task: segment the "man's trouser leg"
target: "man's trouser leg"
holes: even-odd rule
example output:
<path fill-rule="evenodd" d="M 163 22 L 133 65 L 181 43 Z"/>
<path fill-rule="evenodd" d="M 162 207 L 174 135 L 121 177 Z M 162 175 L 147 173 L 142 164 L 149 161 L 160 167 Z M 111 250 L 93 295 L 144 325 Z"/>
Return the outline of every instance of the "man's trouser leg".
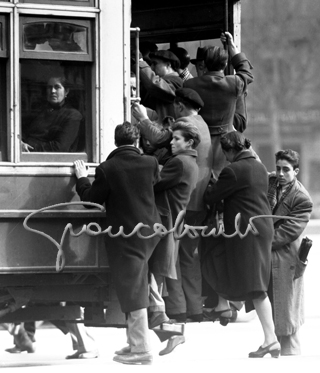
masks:
<path fill-rule="evenodd" d="M 180 240 L 179 255 L 182 285 L 186 302 L 187 316 L 202 314 L 203 302 L 202 295 L 202 280 L 200 264 L 197 248 L 199 243 L 200 237 L 192 239 L 186 235 Z M 201 212 L 187 211 L 185 223 L 191 226 L 197 226 L 201 225 L 205 217 L 205 212 Z"/>
<path fill-rule="evenodd" d="M 70 323 L 66 322 L 66 325 L 70 333 L 71 339 L 72 339 L 73 349 L 76 350 L 81 353 L 95 351 L 98 349 L 94 340 L 83 323 Z"/>
<path fill-rule="evenodd" d="M 184 293 L 182 286 L 182 281 L 180 267 L 180 260 L 178 255 L 176 264 L 177 276 L 177 280 L 166 278 L 166 283 L 168 295 L 163 299 L 165 299 L 166 311 L 167 315 L 171 315 L 186 314 L 187 309 L 186 306 L 186 301 Z"/>
<path fill-rule="evenodd" d="M 165 303 L 159 291 L 159 287 L 153 274 L 149 272 L 149 304 L 148 311 L 153 313 L 156 312 L 161 312 L 165 313 Z"/>
<path fill-rule="evenodd" d="M 131 353 L 142 353 L 151 351 L 150 335 L 149 332 L 148 323 L 147 308 L 141 309 L 129 312 L 127 321 L 128 325 L 127 336 L 129 345 L 131 349 Z"/>
<path fill-rule="evenodd" d="M 278 336 L 278 339 L 280 343 L 281 347 L 281 354 L 282 356 L 291 355 L 300 355 L 301 353 L 300 340 L 299 335 L 299 331 L 297 331 L 297 332 L 287 336 Z"/>

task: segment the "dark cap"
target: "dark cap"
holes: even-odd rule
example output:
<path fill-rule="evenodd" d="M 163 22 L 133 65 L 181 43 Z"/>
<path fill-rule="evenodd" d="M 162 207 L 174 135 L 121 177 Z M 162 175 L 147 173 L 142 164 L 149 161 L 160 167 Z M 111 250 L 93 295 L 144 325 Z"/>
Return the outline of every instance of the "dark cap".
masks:
<path fill-rule="evenodd" d="M 191 59 L 190 62 L 195 65 L 197 61 L 204 61 L 205 55 L 205 53 L 208 48 L 207 46 L 203 47 L 198 47 L 196 57 L 195 59 Z"/>
<path fill-rule="evenodd" d="M 149 58 L 151 59 L 156 58 L 173 63 L 174 66 L 178 68 L 180 66 L 180 62 L 178 57 L 172 52 L 168 50 L 160 50 L 149 54 Z"/>
<path fill-rule="evenodd" d="M 179 97 L 188 102 L 194 107 L 197 108 L 201 108 L 204 106 L 204 102 L 203 101 L 199 95 L 195 90 L 188 88 L 180 88 L 182 89 L 178 89 L 175 91 L 176 97 Z"/>

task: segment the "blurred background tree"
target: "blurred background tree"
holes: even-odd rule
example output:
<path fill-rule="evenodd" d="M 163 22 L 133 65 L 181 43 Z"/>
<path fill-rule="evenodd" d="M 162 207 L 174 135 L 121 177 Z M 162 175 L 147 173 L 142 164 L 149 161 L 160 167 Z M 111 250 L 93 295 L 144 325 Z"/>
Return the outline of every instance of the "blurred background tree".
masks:
<path fill-rule="evenodd" d="M 241 0 L 242 17 L 242 33 L 241 48 L 247 55 L 254 67 L 253 71 L 255 80 L 249 87 L 247 102 L 249 124 L 246 134 L 252 141 L 266 167 L 271 172 L 274 168 L 274 153 L 281 148 L 291 148 L 298 151 L 301 155 L 301 180 L 313 195 L 315 202 L 319 204 L 319 218 L 320 216 L 320 154 L 318 150 L 320 146 L 320 78 L 319 70 L 320 58 L 320 0 Z"/>

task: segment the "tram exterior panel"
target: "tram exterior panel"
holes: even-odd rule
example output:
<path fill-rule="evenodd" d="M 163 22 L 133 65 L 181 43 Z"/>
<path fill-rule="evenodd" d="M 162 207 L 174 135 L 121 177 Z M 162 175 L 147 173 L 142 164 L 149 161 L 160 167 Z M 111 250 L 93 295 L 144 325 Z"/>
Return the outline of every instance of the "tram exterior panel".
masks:
<path fill-rule="evenodd" d="M 102 235 L 90 236 L 84 233 L 77 238 L 67 234 L 61 247 L 65 255 L 65 265 L 62 271 L 57 272 L 57 246 L 46 237 L 26 229 L 22 223 L 28 215 L 44 208 L 67 202 L 79 202 L 75 187 L 76 180 L 72 163 L 77 159 L 84 159 L 89 169 L 89 177 L 93 180 L 96 166 L 105 159 L 114 148 L 114 130 L 117 124 L 130 119 L 130 61 L 132 34 L 129 27 L 141 27 L 140 36 L 158 43 L 184 41 L 217 38 L 222 28 L 226 0 L 203 1 L 203 11 L 198 4 L 186 6 L 179 0 L 164 1 L 158 8 L 139 0 L 88 0 L 60 1 L 36 0 L 0 1 L 0 108 L 0 238 L 0 323 L 36 319 L 68 318 L 69 302 L 86 307 L 85 322 L 97 325 L 114 325 L 123 322 L 111 282 L 108 263 Z M 48 72 L 58 68 L 66 73 L 74 85 L 70 95 L 74 107 L 82 113 L 83 147 L 74 152 L 60 153 L 26 153 L 21 151 L 22 126 L 28 116 L 35 115 L 42 102 L 46 84 L 45 76 Z M 76 232 L 94 221 L 104 229 L 104 213 L 98 210 L 87 209 L 80 205 L 63 205 L 39 212 L 28 221 L 28 226 L 46 234 L 60 244 L 66 225 L 70 222 Z M 228 0 L 230 29 L 238 30 L 236 41 L 240 44 L 240 6 L 238 1 Z M 40 308 L 38 313 L 33 307 L 33 315 L 23 306 L 29 303 L 68 302 L 62 313 L 59 307 Z M 62 34 L 72 35 L 72 42 L 78 45 L 72 51 L 68 40 L 66 50 L 57 41 L 57 29 Z"/>

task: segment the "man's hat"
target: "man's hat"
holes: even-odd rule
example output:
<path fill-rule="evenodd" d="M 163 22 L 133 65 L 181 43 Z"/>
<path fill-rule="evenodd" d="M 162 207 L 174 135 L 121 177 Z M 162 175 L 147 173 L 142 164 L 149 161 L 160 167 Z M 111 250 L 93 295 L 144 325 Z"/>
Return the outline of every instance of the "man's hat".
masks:
<path fill-rule="evenodd" d="M 175 92 L 176 96 L 179 97 L 188 102 L 195 108 L 201 108 L 204 106 L 204 102 L 203 101 L 199 95 L 195 90 L 188 88 L 180 88 L 182 89 L 177 89 Z"/>
<path fill-rule="evenodd" d="M 198 47 L 196 57 L 195 59 L 191 59 L 190 62 L 195 65 L 197 61 L 204 61 L 205 55 L 205 53 L 208 48 L 207 46 L 203 47 Z"/>
<path fill-rule="evenodd" d="M 174 65 L 177 66 L 177 69 L 180 65 L 180 61 L 178 57 L 172 52 L 168 50 L 160 50 L 149 54 L 149 58 L 151 59 L 156 58 L 166 61 L 173 62 Z"/>

